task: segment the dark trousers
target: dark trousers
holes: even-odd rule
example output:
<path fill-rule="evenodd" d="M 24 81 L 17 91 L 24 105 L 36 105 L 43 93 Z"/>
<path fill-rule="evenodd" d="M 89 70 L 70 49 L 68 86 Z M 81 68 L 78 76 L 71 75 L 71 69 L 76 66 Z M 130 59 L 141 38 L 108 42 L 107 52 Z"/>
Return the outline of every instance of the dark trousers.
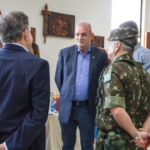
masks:
<path fill-rule="evenodd" d="M 95 125 L 94 120 L 95 120 L 90 114 L 89 110 L 89 106 L 88 105 L 80 106 L 74 106 L 73 104 L 72 108 L 69 120 L 68 120 L 67 124 L 60 122 L 61 128 L 62 137 L 63 145 L 62 150 L 74 150 L 74 148 L 76 140 L 76 135 L 77 125 L 79 129 L 80 130 L 81 146 L 82 150 L 93 150 L 94 138 L 94 127 Z"/>

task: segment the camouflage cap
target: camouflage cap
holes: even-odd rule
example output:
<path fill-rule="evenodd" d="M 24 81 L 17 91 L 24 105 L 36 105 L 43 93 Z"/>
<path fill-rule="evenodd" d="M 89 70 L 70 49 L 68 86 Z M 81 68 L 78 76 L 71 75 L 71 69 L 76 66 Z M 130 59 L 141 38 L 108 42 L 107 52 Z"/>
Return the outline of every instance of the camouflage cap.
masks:
<path fill-rule="evenodd" d="M 123 27 L 119 28 L 112 30 L 108 39 L 106 40 L 113 41 L 121 41 L 123 44 L 133 47 L 137 45 L 137 37 L 136 37 L 138 33 L 138 31 L 133 28 L 129 27 Z"/>

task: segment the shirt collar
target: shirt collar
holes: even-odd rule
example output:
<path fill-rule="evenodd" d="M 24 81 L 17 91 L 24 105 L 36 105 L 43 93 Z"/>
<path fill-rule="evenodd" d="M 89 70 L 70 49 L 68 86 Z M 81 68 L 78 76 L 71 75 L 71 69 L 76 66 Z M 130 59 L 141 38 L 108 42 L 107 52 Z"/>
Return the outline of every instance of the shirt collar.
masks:
<path fill-rule="evenodd" d="M 91 45 L 89 45 L 88 50 L 87 49 L 86 53 L 91 51 Z M 81 51 L 78 46 L 78 52 L 82 52 Z"/>
<path fill-rule="evenodd" d="M 136 50 L 136 49 L 141 45 L 137 44 L 135 47 L 135 52 Z"/>
<path fill-rule="evenodd" d="M 124 54 L 116 58 L 114 62 L 113 63 L 117 62 L 118 61 L 123 61 L 130 62 L 136 66 L 143 67 L 141 66 L 145 63 L 140 62 L 136 62 L 133 57 L 133 55 L 129 54 Z"/>
<path fill-rule="evenodd" d="M 15 45 L 20 46 L 23 48 L 24 48 L 25 51 L 29 52 L 29 50 L 27 48 L 20 44 L 16 43 L 5 43 L 5 46 L 7 44 L 11 44 Z"/>
<path fill-rule="evenodd" d="M 135 60 L 133 59 L 133 55 L 129 54 L 124 54 L 120 56 L 119 56 L 115 59 L 113 63 L 117 62 L 118 61 L 129 61 L 133 63 L 134 64 L 135 64 Z"/>

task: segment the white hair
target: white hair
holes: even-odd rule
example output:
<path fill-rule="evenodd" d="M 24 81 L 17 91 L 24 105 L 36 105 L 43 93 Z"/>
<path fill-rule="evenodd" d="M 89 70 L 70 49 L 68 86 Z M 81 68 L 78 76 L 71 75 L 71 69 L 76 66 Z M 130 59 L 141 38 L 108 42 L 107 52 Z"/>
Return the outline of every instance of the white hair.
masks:
<path fill-rule="evenodd" d="M 124 52 L 132 53 L 133 55 L 134 50 L 135 49 L 131 47 L 122 43 L 121 41 L 111 41 L 114 46 L 116 43 L 121 43 L 122 47 Z"/>
<path fill-rule="evenodd" d="M 92 27 L 90 23 L 86 22 L 79 22 L 76 26 L 76 27 L 79 26 L 87 26 L 89 29 L 91 34 L 92 32 Z"/>

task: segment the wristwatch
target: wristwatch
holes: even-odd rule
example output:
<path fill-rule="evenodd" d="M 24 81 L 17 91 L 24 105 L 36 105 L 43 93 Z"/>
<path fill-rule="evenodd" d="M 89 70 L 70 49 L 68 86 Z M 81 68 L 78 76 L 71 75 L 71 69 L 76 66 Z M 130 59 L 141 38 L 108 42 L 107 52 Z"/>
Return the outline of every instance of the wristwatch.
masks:
<path fill-rule="evenodd" d="M 140 133 L 141 132 L 137 131 L 137 135 L 133 138 L 136 139 L 138 139 L 140 135 Z"/>

